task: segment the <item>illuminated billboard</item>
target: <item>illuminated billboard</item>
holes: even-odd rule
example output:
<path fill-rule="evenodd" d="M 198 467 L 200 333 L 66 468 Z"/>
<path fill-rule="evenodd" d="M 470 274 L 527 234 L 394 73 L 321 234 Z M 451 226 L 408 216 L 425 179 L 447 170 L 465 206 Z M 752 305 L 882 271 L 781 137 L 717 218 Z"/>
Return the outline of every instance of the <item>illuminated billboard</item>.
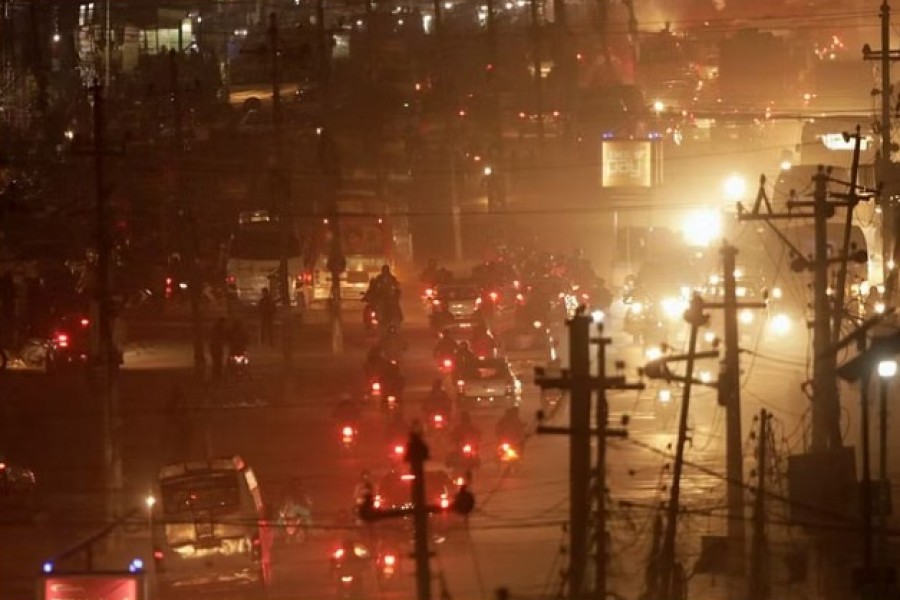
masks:
<path fill-rule="evenodd" d="M 52 575 L 45 577 L 41 580 L 40 600 L 142 600 L 144 596 L 142 591 L 141 579 L 139 575 L 111 573 L 81 573 Z"/>
<path fill-rule="evenodd" d="M 661 183 L 661 162 L 659 154 L 659 145 L 657 141 L 649 140 L 627 140 L 603 139 L 601 146 L 601 188 L 650 188 Z"/>

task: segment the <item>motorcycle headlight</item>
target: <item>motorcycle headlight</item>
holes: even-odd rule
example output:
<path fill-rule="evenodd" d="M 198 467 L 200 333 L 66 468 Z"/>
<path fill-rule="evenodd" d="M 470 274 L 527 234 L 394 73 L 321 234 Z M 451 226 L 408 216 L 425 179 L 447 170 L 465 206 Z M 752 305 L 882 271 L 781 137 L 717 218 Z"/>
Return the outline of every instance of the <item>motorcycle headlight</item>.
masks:
<path fill-rule="evenodd" d="M 687 303 L 682 298 L 668 297 L 663 299 L 660 305 L 663 313 L 670 320 L 680 319 L 687 308 Z"/>

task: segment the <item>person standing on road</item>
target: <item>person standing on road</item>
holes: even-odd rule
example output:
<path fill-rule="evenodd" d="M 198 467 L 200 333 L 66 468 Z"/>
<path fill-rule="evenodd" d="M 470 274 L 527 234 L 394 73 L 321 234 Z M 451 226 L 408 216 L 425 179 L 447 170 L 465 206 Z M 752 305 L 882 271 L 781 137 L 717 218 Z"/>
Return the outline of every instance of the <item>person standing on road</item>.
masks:
<path fill-rule="evenodd" d="M 258 304 L 258 308 L 260 319 L 260 343 L 268 345 L 274 345 L 274 320 L 276 307 L 268 288 L 263 288 L 261 297 Z"/>
<path fill-rule="evenodd" d="M 209 338 L 209 350 L 211 361 L 212 376 L 214 380 L 219 380 L 222 374 L 226 342 L 226 322 L 224 318 L 220 317 L 213 323 Z"/>

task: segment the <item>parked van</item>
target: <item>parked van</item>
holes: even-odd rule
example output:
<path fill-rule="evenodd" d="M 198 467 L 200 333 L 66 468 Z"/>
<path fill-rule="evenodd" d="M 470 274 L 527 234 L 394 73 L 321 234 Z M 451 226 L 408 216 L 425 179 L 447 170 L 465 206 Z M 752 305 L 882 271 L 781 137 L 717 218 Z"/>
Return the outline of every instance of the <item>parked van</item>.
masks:
<path fill-rule="evenodd" d="M 160 470 L 158 478 L 158 502 L 154 509 L 152 531 L 153 554 L 158 592 L 162 597 L 195 596 L 202 593 L 245 593 L 251 597 L 265 597 L 271 578 L 271 553 L 273 532 L 266 522 L 263 502 L 255 475 L 239 456 L 167 465 Z"/>

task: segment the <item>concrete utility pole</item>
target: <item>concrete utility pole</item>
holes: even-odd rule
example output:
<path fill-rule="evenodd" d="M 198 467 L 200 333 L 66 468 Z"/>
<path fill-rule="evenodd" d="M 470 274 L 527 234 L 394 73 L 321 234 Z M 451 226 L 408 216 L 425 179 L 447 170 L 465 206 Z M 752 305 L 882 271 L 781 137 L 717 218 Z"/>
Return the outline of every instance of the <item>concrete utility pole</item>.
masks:
<path fill-rule="evenodd" d="M 102 403 L 103 421 L 104 463 L 107 492 L 106 498 L 107 518 L 111 521 L 117 517 L 121 507 L 123 480 L 118 389 L 119 355 L 113 336 L 113 323 L 114 319 L 111 294 L 111 251 L 109 205 L 109 190 L 105 182 L 106 127 L 104 107 L 103 86 L 96 82 L 91 88 L 94 118 L 93 153 L 95 161 L 95 206 L 97 261 L 95 277 L 95 302 L 97 306 L 98 345 L 93 360 L 96 367 L 97 391 Z"/>
<path fill-rule="evenodd" d="M 753 520 L 753 532 L 749 586 L 749 600 L 765 600 L 769 597 L 770 589 L 768 578 L 768 550 L 766 536 L 765 504 L 767 469 L 767 448 L 770 442 L 770 435 L 769 422 L 771 415 L 765 409 L 761 409 L 759 419 L 759 432 L 757 450 L 757 481 Z"/>
<path fill-rule="evenodd" d="M 172 49 L 169 53 L 171 94 L 175 135 L 174 136 L 175 152 L 173 153 L 174 163 L 176 204 L 185 217 L 188 230 L 189 294 L 193 348 L 194 370 L 199 382 L 203 381 L 206 365 L 203 339 L 201 305 L 201 298 L 203 282 L 199 266 L 199 256 L 200 252 L 196 216 L 192 205 L 186 202 L 183 192 L 184 179 L 183 178 L 184 144 L 179 68 L 178 61 L 180 53 Z"/>
<path fill-rule="evenodd" d="M 412 507 L 395 509 L 375 509 L 374 498 L 368 494 L 359 509 L 359 515 L 362 520 L 369 523 L 384 519 L 402 517 L 412 515 L 414 523 L 414 555 L 416 567 L 416 576 L 417 600 L 431 600 L 431 581 L 428 521 L 430 513 L 440 513 L 443 509 L 426 503 L 425 477 L 424 464 L 429 458 L 429 450 L 420 433 L 414 430 L 410 435 L 404 459 L 409 463 L 413 480 L 411 493 Z M 458 491 L 450 509 L 457 513 L 467 517 L 475 507 L 475 497 L 468 490 L 467 486 L 463 484 Z"/>
<path fill-rule="evenodd" d="M 849 204 L 844 225 L 842 246 L 845 252 L 849 252 L 851 244 L 851 237 L 853 222 L 853 212 L 860 199 L 857 190 L 857 184 L 859 167 L 861 143 L 861 129 L 858 124 L 852 137 L 854 144 L 849 183 L 850 187 L 846 195 L 835 194 L 836 196 L 845 198 Z M 832 335 L 832 342 L 837 343 L 840 339 L 844 316 L 845 291 L 848 272 L 848 261 L 842 261 L 839 267 L 834 295 Z"/>
<path fill-rule="evenodd" d="M 740 391 L 741 381 L 738 311 L 742 309 L 766 309 L 766 302 L 755 302 L 737 303 L 736 263 L 737 249 L 726 243 L 720 250 L 723 261 L 723 277 L 724 297 L 722 305 L 707 303 L 706 308 L 723 308 L 725 354 L 719 381 L 719 401 L 726 409 L 726 472 L 728 483 L 727 491 L 729 555 L 729 572 L 732 577 L 739 576 L 743 569 L 745 557 L 745 539 L 742 436 Z"/>
<path fill-rule="evenodd" d="M 679 585 L 673 585 L 683 578 L 676 576 L 675 545 L 678 515 L 680 508 L 680 485 L 684 456 L 684 446 L 686 441 L 691 389 L 694 381 L 693 374 L 696 357 L 696 348 L 699 329 L 709 322 L 709 316 L 703 313 L 703 303 L 699 296 L 694 295 L 691 304 L 685 314 L 685 320 L 690 324 L 690 331 L 684 378 L 682 400 L 675 454 L 672 481 L 670 488 L 670 497 L 667 507 L 667 515 L 666 528 L 661 550 L 660 600 L 679 600 L 685 595 Z"/>
<path fill-rule="evenodd" d="M 820 453 L 839 450 L 842 446 L 840 431 L 840 409 L 837 386 L 836 358 L 831 349 L 833 337 L 832 329 L 833 317 L 831 298 L 829 292 L 829 269 L 832 264 L 839 264 L 850 259 L 849 249 L 845 248 L 833 257 L 828 255 L 827 223 L 837 207 L 853 207 L 850 200 L 829 200 L 828 184 L 830 180 L 829 174 L 821 165 L 813 180 L 815 185 L 813 201 L 791 200 L 787 201 L 788 213 L 774 213 L 769 209 L 762 213 L 759 199 L 751 212 L 746 212 L 742 205 L 738 203 L 738 220 L 743 221 L 763 221 L 793 253 L 792 269 L 799 272 L 813 270 L 814 321 L 813 326 L 813 350 L 814 362 L 812 388 L 813 392 L 812 415 L 812 453 Z M 772 223 L 778 220 L 796 220 L 802 218 L 814 218 L 815 256 L 808 258 Z M 796 208 L 813 208 L 812 212 L 797 212 Z"/>
<path fill-rule="evenodd" d="M 587 593 L 585 584 L 588 554 L 588 536 L 591 498 L 590 489 L 591 470 L 590 439 L 593 434 L 599 438 L 596 490 L 598 497 L 598 511 L 596 525 L 597 555 L 596 592 L 605 594 L 606 583 L 605 492 L 606 437 L 627 437 L 625 429 L 611 429 L 606 427 L 607 408 L 605 389 L 643 389 L 643 383 L 627 384 L 622 376 L 607 377 L 603 366 L 596 378 L 590 375 L 590 325 L 594 321 L 583 313 L 583 308 L 568 322 L 571 371 L 564 371 L 560 378 L 548 378 L 542 369 L 535 369 L 535 382 L 543 389 L 570 389 L 570 423 L 569 428 L 539 425 L 537 430 L 538 434 L 561 434 L 570 436 L 570 500 L 568 590 L 570 599 L 584 598 Z M 590 427 L 592 391 L 600 390 L 596 430 Z M 601 346 L 598 356 L 605 362 L 605 347 L 611 340 L 602 337 L 602 324 L 598 328 L 600 337 L 594 341 Z"/>
<path fill-rule="evenodd" d="M 269 15 L 269 24 L 268 33 L 271 59 L 272 81 L 272 120 L 275 151 L 272 177 L 273 205 L 278 207 L 278 215 L 281 234 L 281 248 L 278 273 L 282 310 L 282 321 L 281 326 L 284 368 L 289 370 L 293 361 L 293 329 L 291 287 L 288 255 L 291 249 L 292 231 L 292 213 L 290 209 L 289 182 L 285 167 L 282 131 L 282 120 L 280 90 L 280 61 L 281 55 L 277 17 L 274 12 Z"/>
<path fill-rule="evenodd" d="M 880 164 L 876 165 L 876 171 L 881 189 L 881 196 L 884 262 L 886 270 L 891 258 L 895 261 L 899 258 L 898 253 L 898 212 L 890 201 L 890 190 L 884 184 L 888 179 L 891 163 L 892 144 L 891 135 L 891 100 L 893 92 L 891 80 L 891 61 L 900 60 L 900 51 L 890 49 L 891 10 L 887 0 L 883 0 L 880 10 L 880 27 L 881 49 L 873 52 L 867 43 L 863 48 L 863 60 L 879 60 L 881 75 L 881 113 L 879 127 L 881 141 L 880 150 Z M 896 286 L 895 274 L 886 272 L 885 277 L 892 287 Z M 887 289 L 888 297 L 893 298 L 894 289 Z"/>

